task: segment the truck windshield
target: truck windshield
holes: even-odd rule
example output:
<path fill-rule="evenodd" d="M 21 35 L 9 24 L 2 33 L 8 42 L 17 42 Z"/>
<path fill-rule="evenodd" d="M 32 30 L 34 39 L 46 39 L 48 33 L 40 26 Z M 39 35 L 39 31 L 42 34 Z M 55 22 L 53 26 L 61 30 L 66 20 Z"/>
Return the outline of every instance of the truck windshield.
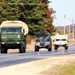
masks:
<path fill-rule="evenodd" d="M 56 39 L 56 41 L 66 41 L 66 39 Z"/>
<path fill-rule="evenodd" d="M 66 41 L 66 39 L 61 39 L 62 41 Z"/>
<path fill-rule="evenodd" d="M 56 41 L 60 41 L 60 39 L 56 39 Z"/>
<path fill-rule="evenodd" d="M 20 28 L 2 28 L 1 32 L 3 33 L 1 34 L 19 34 L 20 32 Z"/>

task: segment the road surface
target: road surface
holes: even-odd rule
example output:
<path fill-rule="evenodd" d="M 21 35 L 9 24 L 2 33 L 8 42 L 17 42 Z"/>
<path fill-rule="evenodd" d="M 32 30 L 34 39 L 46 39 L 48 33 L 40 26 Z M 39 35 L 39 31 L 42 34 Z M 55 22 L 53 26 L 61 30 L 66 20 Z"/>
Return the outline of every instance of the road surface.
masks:
<path fill-rule="evenodd" d="M 24 63 L 31 62 L 33 61 L 45 59 L 56 56 L 63 56 L 71 54 L 75 54 L 75 45 L 71 45 L 73 46 L 69 46 L 68 51 L 69 52 L 65 52 L 63 47 L 60 47 L 58 50 L 58 52 L 55 52 L 53 48 L 51 52 L 48 52 L 47 48 L 46 50 L 42 49 L 38 52 L 33 52 L 35 51 L 25 53 L 21 53 L 23 54 L 16 52 L 10 52 L 6 54 L 0 54 L 0 68 L 13 65 Z"/>

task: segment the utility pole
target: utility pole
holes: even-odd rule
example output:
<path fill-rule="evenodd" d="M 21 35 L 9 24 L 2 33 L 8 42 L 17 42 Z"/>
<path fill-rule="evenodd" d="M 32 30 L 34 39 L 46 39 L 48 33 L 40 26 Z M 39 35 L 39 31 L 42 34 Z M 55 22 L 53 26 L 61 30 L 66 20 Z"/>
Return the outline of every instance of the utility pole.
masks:
<path fill-rule="evenodd" d="M 64 36 L 65 34 L 65 28 L 66 30 L 65 25 L 65 21 L 66 15 L 64 15 Z"/>
<path fill-rule="evenodd" d="M 73 29 L 73 40 L 74 38 L 74 18 L 72 19 Z"/>
<path fill-rule="evenodd" d="M 69 40 L 70 38 L 70 24 L 69 25 Z M 69 17 L 69 21 L 70 23 L 70 18 Z"/>

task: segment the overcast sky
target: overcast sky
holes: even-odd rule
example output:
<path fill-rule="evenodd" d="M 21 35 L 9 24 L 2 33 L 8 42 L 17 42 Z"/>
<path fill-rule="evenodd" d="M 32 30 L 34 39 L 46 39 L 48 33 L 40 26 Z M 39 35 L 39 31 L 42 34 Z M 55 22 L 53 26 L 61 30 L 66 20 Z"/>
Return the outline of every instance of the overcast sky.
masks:
<path fill-rule="evenodd" d="M 49 8 L 52 8 L 57 12 L 53 15 L 56 15 L 56 20 L 55 18 L 53 24 L 56 26 L 61 26 L 65 25 L 72 24 L 72 20 L 74 19 L 75 21 L 75 0 L 49 0 L 53 2 L 49 4 Z M 66 15 L 65 19 L 64 20 L 64 15 Z"/>

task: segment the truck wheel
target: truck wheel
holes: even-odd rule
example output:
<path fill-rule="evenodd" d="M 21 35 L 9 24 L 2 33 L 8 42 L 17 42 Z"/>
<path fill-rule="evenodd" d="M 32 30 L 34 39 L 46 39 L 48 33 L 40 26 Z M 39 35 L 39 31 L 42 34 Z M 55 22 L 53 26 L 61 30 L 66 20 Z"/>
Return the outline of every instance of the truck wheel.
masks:
<path fill-rule="evenodd" d="M 0 45 L 0 54 L 1 52 L 1 43 Z"/>
<path fill-rule="evenodd" d="M 27 52 L 26 51 L 26 48 L 24 46 L 23 48 L 23 53 Z"/>
<path fill-rule="evenodd" d="M 5 49 L 5 53 L 7 53 L 7 49 Z"/>
<path fill-rule="evenodd" d="M 68 47 L 69 46 L 65 46 L 65 52 L 68 52 L 68 49 L 67 51 Z"/>
<path fill-rule="evenodd" d="M 26 51 L 26 42 L 24 45 L 24 54 Z"/>
<path fill-rule="evenodd" d="M 54 47 L 55 51 L 56 53 L 58 48 L 57 46 L 56 46 Z"/>
<path fill-rule="evenodd" d="M 7 49 L 1 48 L 1 53 L 7 53 Z"/>
<path fill-rule="evenodd" d="M 25 48 L 21 45 L 19 49 L 19 53 L 25 53 Z"/>
<path fill-rule="evenodd" d="M 52 49 L 49 45 L 48 47 L 48 51 L 51 51 Z"/>
<path fill-rule="evenodd" d="M 52 49 L 53 48 L 49 48 L 48 51 L 51 51 Z"/>
<path fill-rule="evenodd" d="M 59 48 L 57 47 L 53 48 L 56 50 Z"/>
<path fill-rule="evenodd" d="M 68 46 L 65 46 L 65 49 L 68 49 Z"/>
<path fill-rule="evenodd" d="M 56 50 L 55 48 L 55 52 L 58 52 L 57 48 Z"/>
<path fill-rule="evenodd" d="M 1 49 L 1 54 L 5 53 L 4 52 L 4 49 L 2 47 Z"/>
<path fill-rule="evenodd" d="M 37 47 L 35 47 L 35 52 L 38 52 L 39 50 L 39 48 Z"/>

